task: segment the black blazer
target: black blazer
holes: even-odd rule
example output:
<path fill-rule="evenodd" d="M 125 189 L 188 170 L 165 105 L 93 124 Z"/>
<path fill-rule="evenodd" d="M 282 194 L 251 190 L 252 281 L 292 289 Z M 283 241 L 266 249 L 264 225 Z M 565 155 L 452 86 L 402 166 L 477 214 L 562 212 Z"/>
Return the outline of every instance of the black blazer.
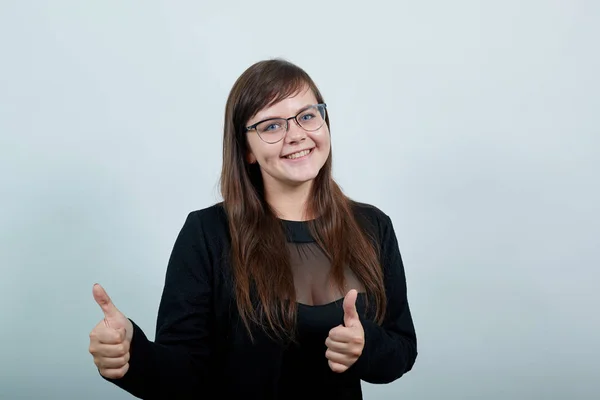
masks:
<path fill-rule="evenodd" d="M 147 399 L 276 399 L 278 379 L 284 347 L 259 330 L 253 332 L 255 343 L 251 342 L 238 314 L 234 299 L 232 276 L 229 264 L 230 238 L 224 206 L 220 203 L 189 214 L 176 240 L 168 263 L 165 282 L 158 313 L 155 341 L 149 341 L 142 329 L 133 322 L 134 332 L 130 350 L 130 368 L 122 379 L 106 379 L 137 397 Z M 372 315 L 364 312 L 361 318 L 365 334 L 365 345 L 362 354 L 354 365 L 343 373 L 370 383 L 389 383 L 399 378 L 413 367 L 417 354 L 417 341 L 407 298 L 405 273 L 394 230 L 390 218 L 376 207 L 355 202 L 354 210 L 362 227 L 370 232 L 380 247 L 388 305 L 384 323 L 380 326 L 373 322 Z"/>

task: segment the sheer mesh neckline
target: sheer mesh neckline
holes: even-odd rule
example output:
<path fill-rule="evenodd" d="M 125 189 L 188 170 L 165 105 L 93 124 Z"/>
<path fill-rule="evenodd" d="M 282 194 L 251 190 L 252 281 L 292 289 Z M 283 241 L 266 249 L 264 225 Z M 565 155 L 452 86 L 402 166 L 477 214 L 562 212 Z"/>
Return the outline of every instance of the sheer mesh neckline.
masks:
<path fill-rule="evenodd" d="M 281 220 L 283 224 L 284 228 L 286 232 L 287 241 L 294 243 L 311 243 L 316 242 L 310 231 L 309 225 L 310 221 L 301 221 Z"/>
<path fill-rule="evenodd" d="M 310 221 L 299 221 L 281 220 L 285 230 L 296 294 L 296 302 L 306 306 L 329 305 L 334 305 L 344 298 L 345 294 L 351 289 L 355 289 L 360 292 L 365 290 L 362 285 L 352 271 L 346 267 L 344 271 L 345 279 L 345 284 L 342 289 L 335 285 L 330 275 L 331 267 L 330 259 L 316 241 L 310 231 Z"/>

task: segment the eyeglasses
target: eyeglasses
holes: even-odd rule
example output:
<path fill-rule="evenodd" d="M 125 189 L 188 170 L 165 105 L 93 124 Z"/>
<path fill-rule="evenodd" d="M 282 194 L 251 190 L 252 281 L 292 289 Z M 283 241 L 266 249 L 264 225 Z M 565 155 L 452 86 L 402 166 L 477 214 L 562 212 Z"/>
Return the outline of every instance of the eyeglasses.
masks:
<path fill-rule="evenodd" d="M 272 144 L 279 142 L 284 138 L 289 128 L 288 121 L 293 119 L 300 127 L 306 131 L 315 131 L 321 128 L 325 122 L 326 116 L 326 104 L 323 103 L 310 106 L 304 109 L 295 116 L 287 118 L 276 118 L 260 121 L 250 126 L 246 127 L 246 131 L 256 130 L 259 136 L 264 142 Z"/>

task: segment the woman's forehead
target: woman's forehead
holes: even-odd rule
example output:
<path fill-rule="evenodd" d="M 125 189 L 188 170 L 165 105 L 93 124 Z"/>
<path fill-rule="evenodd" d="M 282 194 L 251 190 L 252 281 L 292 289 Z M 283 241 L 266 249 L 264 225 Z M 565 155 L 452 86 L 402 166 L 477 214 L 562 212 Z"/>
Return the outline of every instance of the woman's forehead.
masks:
<path fill-rule="evenodd" d="M 271 104 L 256 113 L 255 117 L 251 119 L 259 120 L 271 118 L 285 117 L 286 118 L 294 115 L 306 107 L 317 103 L 317 100 L 314 94 L 310 88 L 306 87 L 281 100 Z"/>

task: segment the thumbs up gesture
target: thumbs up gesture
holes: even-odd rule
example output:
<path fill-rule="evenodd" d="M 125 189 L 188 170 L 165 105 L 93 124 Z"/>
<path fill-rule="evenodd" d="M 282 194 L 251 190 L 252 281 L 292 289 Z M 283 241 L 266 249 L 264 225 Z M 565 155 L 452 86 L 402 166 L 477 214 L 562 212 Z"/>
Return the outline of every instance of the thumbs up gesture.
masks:
<path fill-rule="evenodd" d="M 96 284 L 93 288 L 93 297 L 104 313 L 104 319 L 97 324 L 90 333 L 90 341 L 89 352 L 93 355 L 94 362 L 102 376 L 111 379 L 118 379 L 124 376 L 129 369 L 130 345 L 133 334 L 133 326 L 130 320 L 125 317 L 115 306 L 106 292 L 100 285 Z"/>
<path fill-rule="evenodd" d="M 343 305 L 344 313 L 344 325 L 340 325 L 334 328 L 330 331 L 325 343 L 327 347 L 326 356 L 329 365 L 332 371 L 340 373 L 345 371 L 353 365 L 362 353 L 364 346 L 364 332 L 356 307 L 356 301 L 358 294 L 356 290 L 352 289 L 347 294 L 344 299 Z"/>

